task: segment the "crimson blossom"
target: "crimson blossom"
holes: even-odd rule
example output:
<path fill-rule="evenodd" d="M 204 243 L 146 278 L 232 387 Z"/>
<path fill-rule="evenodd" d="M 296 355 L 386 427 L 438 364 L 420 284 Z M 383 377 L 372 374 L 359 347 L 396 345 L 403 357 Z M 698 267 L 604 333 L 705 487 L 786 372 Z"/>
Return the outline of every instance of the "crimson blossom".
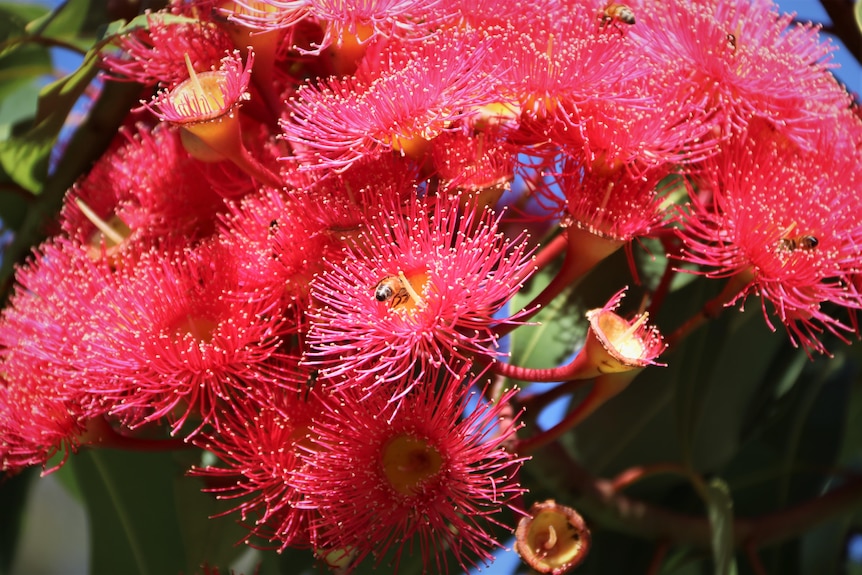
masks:
<path fill-rule="evenodd" d="M 61 226 L 69 237 L 89 249 L 92 256 L 101 257 L 103 251 L 113 259 L 132 259 L 159 244 L 197 241 L 213 233 L 215 214 L 224 209 L 221 197 L 247 193 L 253 189 L 251 179 L 230 163 L 208 164 L 194 160 L 183 147 L 179 131 L 166 124 L 157 124 L 154 128 L 140 122 L 132 128 L 123 128 L 110 149 L 84 178 L 77 182 L 66 196 L 60 220 Z"/>
<path fill-rule="evenodd" d="M 87 342 L 87 315 L 84 303 L 95 298 L 103 287 L 107 272 L 104 265 L 97 264 L 69 241 L 56 240 L 42 244 L 32 260 L 19 269 L 16 277 L 19 284 L 0 318 L 0 449 L 0 470 L 16 472 L 30 465 L 45 465 L 55 453 L 62 452 L 66 455 L 87 441 L 87 430 L 93 420 L 101 417 L 105 409 L 85 394 L 72 391 L 80 372 L 89 362 L 91 355 Z"/>
<path fill-rule="evenodd" d="M 312 283 L 312 298 L 317 304 L 310 312 L 308 363 L 321 367 L 321 378 L 338 385 L 372 386 L 401 379 L 411 372 L 418 361 L 447 366 L 475 355 L 490 357 L 500 355 L 492 328 L 501 321 L 493 317 L 518 289 L 529 274 L 528 248 L 523 237 L 510 240 L 497 231 L 497 220 L 492 211 L 470 210 L 462 216 L 457 198 L 416 201 L 403 214 L 395 210 L 380 212 L 352 245 L 347 245 L 339 258 L 327 261 L 327 270 Z"/>
<path fill-rule="evenodd" d="M 768 120 L 801 147 L 808 147 L 822 120 L 835 114 L 836 110 L 849 104 L 849 97 L 830 75 L 832 46 L 818 38 L 819 28 L 809 24 L 796 24 L 792 14 L 779 14 L 772 0 L 706 0 L 699 2 L 684 0 L 645 0 L 636 7 L 639 25 L 632 27 L 631 35 L 638 40 L 637 49 L 674 70 L 677 76 L 695 84 L 697 93 L 703 95 L 723 137 L 742 131 L 753 117 Z"/>
<path fill-rule="evenodd" d="M 254 536 L 274 544 L 282 550 L 288 547 L 307 547 L 310 543 L 310 520 L 315 513 L 298 505 L 304 495 L 292 486 L 290 479 L 304 464 L 300 456 L 300 445 L 310 445 L 309 432 L 312 421 L 322 413 L 327 397 L 314 391 L 297 393 L 273 388 L 270 402 L 263 407 L 257 402 L 245 400 L 237 401 L 230 412 L 226 413 L 219 433 L 204 433 L 192 439 L 196 445 L 213 453 L 219 460 L 218 464 L 193 468 L 191 474 L 202 478 L 208 487 L 204 490 L 221 499 L 238 502 L 224 514 L 237 512 L 250 528 L 245 540 L 251 542 Z"/>
<path fill-rule="evenodd" d="M 237 288 L 236 271 L 225 261 L 221 247 L 206 244 L 196 249 L 146 253 L 130 270 L 122 269 L 108 280 L 109 286 L 84 308 L 91 314 L 88 342 L 93 353 L 81 376 L 80 389 L 109 403 L 112 413 L 122 416 L 124 425 L 133 428 L 145 423 L 166 418 L 176 434 L 188 420 L 195 428 L 187 430 L 191 435 L 206 425 L 218 426 L 220 418 L 239 396 L 264 397 L 269 394 L 273 385 L 291 387 L 296 384 L 295 365 L 290 349 L 282 345 L 296 327 L 284 317 L 271 313 L 280 294 L 274 293 L 263 296 Z"/>
<path fill-rule="evenodd" d="M 284 136 L 292 145 L 297 159 L 309 165 L 342 169 L 367 155 L 390 150 L 419 155 L 427 142 L 448 129 L 459 120 L 470 116 L 474 109 L 494 101 L 493 82 L 481 80 L 488 77 L 486 60 L 497 42 L 480 34 L 443 30 L 420 43 L 394 43 L 385 45 L 378 57 L 364 60 L 354 77 L 336 78 L 302 86 L 286 105 L 287 117 L 281 121 Z"/>
<path fill-rule="evenodd" d="M 375 393 L 360 400 L 354 390 L 347 390 L 339 402 L 327 403 L 327 411 L 312 424 L 309 447 L 300 453 L 306 464 L 295 473 L 292 484 L 305 495 L 301 505 L 320 514 L 313 524 L 315 547 L 332 556 L 340 551 L 358 564 L 369 554 L 374 554 L 380 562 L 388 551 L 394 550 L 395 571 L 402 552 L 417 544 L 425 572 L 446 573 L 447 549 L 465 570 L 479 561 L 487 563 L 492 559 L 491 550 L 500 545 L 488 530 L 495 525 L 502 525 L 499 513 L 523 490 L 514 477 L 523 461 L 502 448 L 517 430 L 511 419 L 502 418 L 503 411 L 517 389 L 512 389 L 492 404 L 480 402 L 468 408 L 469 388 L 473 383 L 466 366 L 454 374 L 446 370 L 427 369 L 417 380 L 400 384 L 412 391 L 394 402 L 387 393 Z"/>
<path fill-rule="evenodd" d="M 224 30 L 210 22 L 195 20 L 168 22 L 150 15 L 147 19 L 147 26 L 133 29 L 129 34 L 117 37 L 114 41 L 120 50 L 119 54 L 109 53 L 102 56 L 101 65 L 119 78 L 147 85 L 156 84 L 170 88 L 188 78 L 185 60 L 186 56 L 196 70 L 207 70 L 217 66 L 226 52 L 234 48 L 231 38 Z"/>
<path fill-rule="evenodd" d="M 770 127 L 756 122 L 748 132 L 718 157 L 707 163 L 696 183 L 697 193 L 692 195 L 690 212 L 685 215 L 680 235 L 686 244 L 681 260 L 703 266 L 707 277 L 733 277 L 726 291 L 730 304 L 752 293 L 761 296 L 768 323 L 768 301 L 794 341 L 810 351 L 825 352 L 817 336 L 824 328 L 836 334 L 854 329 L 831 316 L 825 304 L 830 303 L 854 310 L 862 307 L 862 295 L 857 291 L 855 282 L 862 267 L 859 248 L 862 243 L 862 199 L 858 193 L 862 177 L 858 154 L 839 153 L 839 149 L 826 147 L 815 153 L 800 149 Z"/>

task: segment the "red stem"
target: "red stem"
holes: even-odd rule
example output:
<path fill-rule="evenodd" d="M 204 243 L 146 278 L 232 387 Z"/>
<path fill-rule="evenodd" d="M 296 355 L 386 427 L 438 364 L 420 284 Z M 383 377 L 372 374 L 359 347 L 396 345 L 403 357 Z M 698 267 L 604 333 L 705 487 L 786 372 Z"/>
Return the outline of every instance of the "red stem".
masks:
<path fill-rule="evenodd" d="M 84 439 L 83 444 L 94 448 L 108 448 L 147 452 L 154 451 L 166 451 L 191 448 L 192 446 L 184 441 L 176 438 L 160 439 L 137 438 L 124 435 L 118 432 L 106 421 L 102 417 L 90 421 L 86 438 Z"/>
<path fill-rule="evenodd" d="M 678 273 L 676 269 L 672 266 L 670 261 L 668 260 L 662 276 L 655 290 L 652 295 L 651 302 L 648 311 L 651 317 L 657 317 L 658 311 L 661 307 L 669 292 L 671 283 Z M 666 248 L 666 253 L 670 254 L 670 249 L 667 245 L 667 240 L 663 240 L 662 245 Z"/>
<path fill-rule="evenodd" d="M 702 308 L 667 337 L 668 350 L 672 349 L 694 331 L 709 320 L 718 316 L 726 304 L 734 299 L 748 284 L 749 277 L 748 272 L 743 271 L 730 278 L 719 295 L 705 303 Z"/>
<path fill-rule="evenodd" d="M 592 365 L 586 353 L 579 353 L 570 363 L 554 368 L 528 368 L 497 361 L 491 364 L 490 368 L 492 372 L 510 379 L 528 382 L 541 382 L 546 383 L 553 382 L 568 381 L 578 378 L 578 373 L 589 367 L 592 378 Z"/>
<path fill-rule="evenodd" d="M 519 399 L 519 403 L 529 412 L 537 412 L 539 411 L 558 398 L 573 392 L 577 389 L 587 384 L 591 380 L 585 379 L 578 379 L 564 382 L 557 386 L 544 392 L 532 394 Z"/>
<path fill-rule="evenodd" d="M 508 334 L 524 322 L 532 317 L 561 291 L 559 285 L 563 280 L 558 280 L 567 266 L 565 261 L 560 271 L 551 282 L 542 292 L 521 310 L 517 323 L 500 323 L 493 330 L 496 336 L 500 338 Z M 522 276 L 518 278 L 518 282 L 523 282 L 532 274 L 548 266 L 561 254 L 568 244 L 567 233 L 563 232 L 542 248 L 533 261 L 533 265 L 523 272 Z M 551 293 L 554 290 L 560 290 L 555 293 Z"/>
<path fill-rule="evenodd" d="M 564 230 L 544 246 L 540 250 L 533 261 L 533 270 L 524 271 L 517 281 L 525 281 L 530 274 L 535 270 L 540 270 L 551 264 L 555 260 L 563 253 L 568 243 L 566 230 Z"/>
<path fill-rule="evenodd" d="M 657 543 L 652 559 L 646 571 L 646 575 L 658 575 L 661 571 L 661 567 L 670 548 L 670 544 L 667 540 Z"/>
<path fill-rule="evenodd" d="M 702 516 L 686 515 L 615 492 L 610 481 L 595 477 L 575 462 L 559 443 L 551 443 L 545 447 L 541 457 L 535 457 L 532 462 L 540 464 L 540 472 L 565 482 L 571 493 L 577 494 L 572 503 L 583 512 L 593 517 L 594 521 L 621 532 L 651 539 L 668 540 L 676 544 L 707 550 L 711 548 L 711 531 L 708 520 Z M 796 536 L 820 523 L 840 515 L 847 515 L 862 508 L 862 478 L 855 478 L 827 493 L 768 514 L 746 518 L 735 517 L 733 531 L 736 545 L 741 548 L 747 545 L 760 546 L 776 543 Z"/>
<path fill-rule="evenodd" d="M 516 446 L 518 454 L 523 454 L 554 441 L 562 435 L 579 424 L 608 400 L 624 390 L 640 370 L 633 370 L 629 372 L 607 374 L 603 374 L 596 378 L 592 389 L 586 398 L 560 422 L 547 430 L 519 441 Z"/>
<path fill-rule="evenodd" d="M 752 571 L 757 575 L 768 575 L 768 574 L 763 565 L 757 552 L 757 547 L 750 541 L 744 546 Z"/>
<path fill-rule="evenodd" d="M 690 477 L 691 473 L 688 469 L 677 463 L 658 463 L 650 465 L 639 466 L 630 468 L 622 472 L 610 482 L 615 492 L 620 491 L 633 484 L 650 476 L 660 474 L 675 474 Z"/>

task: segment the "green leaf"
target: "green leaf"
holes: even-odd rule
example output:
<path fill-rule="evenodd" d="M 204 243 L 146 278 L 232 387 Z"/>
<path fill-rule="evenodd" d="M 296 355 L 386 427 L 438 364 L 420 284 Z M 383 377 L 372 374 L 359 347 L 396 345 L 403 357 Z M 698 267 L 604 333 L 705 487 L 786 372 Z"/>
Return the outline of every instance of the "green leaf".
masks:
<path fill-rule="evenodd" d="M 855 19 L 858 31 L 862 34 L 862 2 L 857 1 L 855 2 L 854 11 Z"/>
<path fill-rule="evenodd" d="M 0 98 L 9 98 L 11 94 L 25 85 L 33 83 L 38 79 L 52 72 L 52 63 L 50 53 L 46 47 L 29 44 L 21 46 L 18 50 L 0 55 Z M 26 100 L 16 99 L 14 103 L 20 106 Z"/>
<path fill-rule="evenodd" d="M 50 153 L 65 122 L 74 105 L 97 73 L 97 60 L 92 53 L 80 68 L 71 74 L 45 87 L 40 93 L 37 110 L 37 114 L 32 126 L 24 134 L 18 135 L 0 143 L 0 165 L 16 184 L 34 193 L 39 193 L 47 175 Z"/>
<path fill-rule="evenodd" d="M 820 525 L 814 526 L 803 535 L 801 547 L 801 573 L 841 573 L 844 561 L 845 549 L 847 545 L 846 535 L 853 526 L 854 519 L 851 514 Z"/>
<path fill-rule="evenodd" d="M 109 450 L 84 450 L 71 460 L 86 502 L 91 532 L 91 574 L 163 575 L 184 572 L 193 573 L 199 562 L 189 564 L 184 547 L 183 533 L 177 521 L 177 504 L 174 488 L 176 479 L 184 474 L 184 469 L 175 462 L 170 452 L 150 453 Z"/>
<path fill-rule="evenodd" d="M 38 478 L 38 468 L 31 467 L 16 475 L 10 477 L 0 474 L 0 575 L 9 574 L 21 531 L 21 524 L 22 516 L 27 500 L 27 495 L 32 485 L 34 479 Z"/>
<path fill-rule="evenodd" d="M 195 18 L 161 12 L 152 12 L 150 13 L 140 14 L 128 22 L 118 21 L 112 22 L 108 27 L 104 37 L 127 34 L 137 29 L 149 29 L 151 24 L 157 23 L 163 25 L 186 23 L 191 24 L 200 24 L 200 20 Z"/>
<path fill-rule="evenodd" d="M 200 563 L 205 560 L 210 566 L 226 567 L 232 564 L 247 548 L 238 544 L 247 533 L 247 529 L 238 524 L 238 514 L 216 517 L 232 508 L 236 502 L 228 503 L 217 500 L 214 495 L 202 492 L 204 485 L 199 478 L 184 475 L 173 477 L 173 495 L 176 502 L 175 517 L 180 529 L 184 549 L 189 563 Z M 175 453 L 174 460 L 183 470 L 200 463 L 199 453 L 196 449 Z"/>
<path fill-rule="evenodd" d="M 706 485 L 704 494 L 707 505 L 709 522 L 711 527 L 712 537 L 712 548 L 715 565 L 715 575 L 732 575 L 736 573 L 734 557 L 733 512 L 733 503 L 729 487 L 722 479 L 715 478 Z"/>
<path fill-rule="evenodd" d="M 726 464 L 736 453 L 741 442 L 745 441 L 748 423 L 746 415 L 751 402 L 765 382 L 773 379 L 778 372 L 775 368 L 775 358 L 788 342 L 784 332 L 773 333 L 768 327 L 758 306 L 750 304 L 744 313 L 736 309 L 725 309 L 727 329 L 711 332 L 706 344 L 711 361 L 710 366 L 704 365 L 693 375 L 700 388 L 696 392 L 699 398 L 698 407 L 692 411 L 692 427 L 686 433 L 690 433 L 693 465 L 700 470 L 712 471 Z M 794 358 L 805 358 L 804 354 L 797 351 Z"/>
<path fill-rule="evenodd" d="M 601 262 L 589 275 L 589 281 L 567 288 L 531 320 L 539 325 L 524 325 L 517 328 L 510 336 L 511 364 L 532 368 L 553 368 L 575 351 L 586 335 L 587 324 L 585 314 L 587 310 L 602 306 L 613 293 L 609 291 L 607 286 L 621 286 L 630 281 L 625 255 L 621 250 Z M 527 285 L 512 299 L 511 306 L 516 311 L 527 305 L 548 284 L 558 271 L 557 266 L 550 266 L 536 273 Z"/>
<path fill-rule="evenodd" d="M 100 30 L 110 20 L 107 13 L 108 3 L 101 0 L 67 0 L 55 10 L 30 23 L 27 27 L 27 32 L 33 35 L 48 38 L 71 45 L 82 51 L 87 51 L 93 44 Z"/>
<path fill-rule="evenodd" d="M 710 332 L 723 330 L 722 324 L 727 319 L 719 319 L 695 332 L 676 349 L 660 358 L 667 366 L 650 366 L 640 373 L 627 389 L 604 405 L 577 428 L 575 436 L 580 460 L 595 474 L 614 474 L 632 466 L 652 462 L 679 461 L 681 449 L 692 439 L 681 430 L 696 428 L 696 420 L 690 412 L 698 400 L 699 388 L 709 371 L 712 351 L 708 344 Z M 706 282 L 698 281 L 673 294 L 673 306 L 666 306 L 655 320 L 659 326 L 678 326 L 699 309 L 709 288 Z M 636 303 L 638 298 L 632 295 L 631 300 Z"/>
<path fill-rule="evenodd" d="M 4 190 L 0 189 L 0 235 L 9 230 L 15 231 L 19 228 L 24 219 L 31 204 L 30 198 L 23 193 L 18 193 L 8 190 Z"/>
<path fill-rule="evenodd" d="M 510 336 L 511 363 L 522 367 L 537 368 L 551 368 L 557 366 L 562 359 L 574 351 L 573 346 L 577 328 L 574 315 L 567 305 L 565 292 L 559 296 L 535 316 L 530 325 L 519 326 Z M 552 279 L 557 271 L 545 268 L 535 275 L 527 289 L 521 291 L 513 298 L 511 304 L 513 310 L 518 310 L 529 303 Z"/>
<path fill-rule="evenodd" d="M 42 6 L 23 3 L 14 3 L 0 2 L 0 43 L 5 44 L 26 35 L 26 26 L 32 21 L 42 17 L 49 13 L 49 8 Z"/>
<path fill-rule="evenodd" d="M 16 87 L 14 82 L 6 85 L 0 85 L 0 141 L 12 137 L 14 126 L 30 120 L 35 116 L 39 89 L 36 83 L 32 81 L 21 81 Z"/>

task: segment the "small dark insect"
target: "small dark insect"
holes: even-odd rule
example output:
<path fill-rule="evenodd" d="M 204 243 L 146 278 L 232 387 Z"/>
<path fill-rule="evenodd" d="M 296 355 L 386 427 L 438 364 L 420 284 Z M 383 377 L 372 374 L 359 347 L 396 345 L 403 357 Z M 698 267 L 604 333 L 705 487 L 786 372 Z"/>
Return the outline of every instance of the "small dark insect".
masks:
<path fill-rule="evenodd" d="M 390 307 L 396 307 L 402 304 L 408 300 L 410 296 L 407 290 L 404 286 L 401 279 L 397 276 L 387 276 L 380 281 L 375 287 L 374 292 L 375 299 L 380 302 L 390 302 Z"/>
<path fill-rule="evenodd" d="M 600 21 L 600 26 L 603 28 L 613 23 L 617 28 L 619 23 L 623 23 L 629 25 L 633 25 L 636 21 L 634 12 L 629 6 L 619 3 L 611 2 L 599 13 Z"/>
<path fill-rule="evenodd" d="M 725 38 L 728 46 L 732 51 L 735 51 L 737 46 L 737 40 L 735 35 L 731 33 L 727 33 Z"/>
<path fill-rule="evenodd" d="M 809 235 L 802 235 L 802 236 L 782 238 L 779 243 L 779 248 L 789 251 L 793 251 L 798 249 L 803 250 L 811 250 L 815 248 L 819 245 L 819 241 L 815 236 Z"/>

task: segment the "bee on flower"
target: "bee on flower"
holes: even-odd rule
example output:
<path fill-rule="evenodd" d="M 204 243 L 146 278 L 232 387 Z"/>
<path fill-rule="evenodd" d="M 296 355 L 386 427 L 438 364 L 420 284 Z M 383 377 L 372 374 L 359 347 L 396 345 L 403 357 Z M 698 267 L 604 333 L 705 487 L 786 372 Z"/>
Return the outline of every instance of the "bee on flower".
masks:
<path fill-rule="evenodd" d="M 436 365 L 451 364 L 475 355 L 490 357 L 499 356 L 492 327 L 502 321 L 493 317 L 519 288 L 529 271 L 529 250 L 523 236 L 510 241 L 498 231 L 496 216 L 490 211 L 461 215 L 457 199 L 438 198 L 435 202 L 416 202 L 403 213 L 394 210 L 379 213 L 356 242 L 344 248 L 341 257 L 327 262 L 327 270 L 312 283 L 311 298 L 317 305 L 310 311 L 307 362 L 320 367 L 322 378 L 336 381 L 346 374 L 362 378 L 368 387 L 395 380 L 410 372 L 418 359 Z"/>
<path fill-rule="evenodd" d="M 858 159 L 836 151 L 815 153 L 799 149 L 768 125 L 758 123 L 720 156 L 708 162 L 698 182 L 699 193 L 692 195 L 690 212 L 683 217 L 684 227 L 680 234 L 686 246 L 682 260 L 703 266 L 708 277 L 732 278 L 726 304 L 743 301 L 748 294 L 760 295 L 768 323 L 771 309 L 787 329 L 793 341 L 812 351 L 826 352 L 819 336 L 824 327 L 838 336 L 854 329 L 830 314 L 824 304 L 830 303 L 853 310 L 862 308 L 862 295 L 855 288 L 855 278 L 862 267 L 858 247 L 862 241 L 862 220 L 858 192 L 859 178 Z"/>

